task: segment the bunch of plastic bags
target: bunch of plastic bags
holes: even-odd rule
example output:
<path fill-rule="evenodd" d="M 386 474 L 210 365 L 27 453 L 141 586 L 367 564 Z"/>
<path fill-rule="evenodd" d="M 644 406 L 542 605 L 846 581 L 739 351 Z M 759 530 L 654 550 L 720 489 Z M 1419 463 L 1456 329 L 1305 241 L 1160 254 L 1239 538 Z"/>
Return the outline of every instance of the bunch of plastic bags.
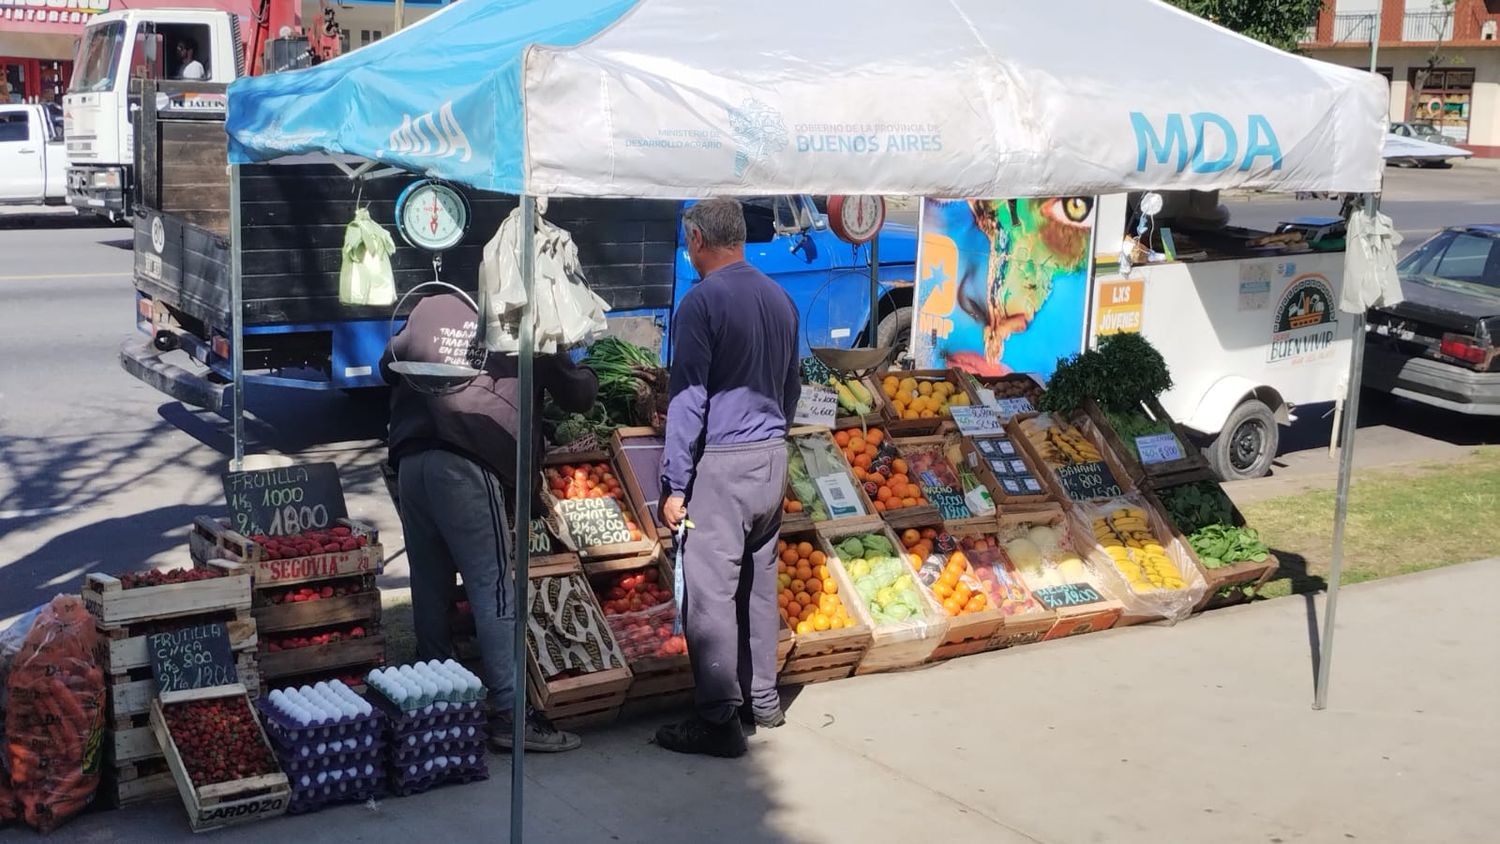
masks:
<path fill-rule="evenodd" d="M 532 312 L 536 354 L 551 354 L 581 345 L 605 331 L 607 303 L 589 289 L 570 233 L 544 220 L 538 212 L 534 245 L 534 305 Z M 492 352 L 516 352 L 520 349 L 521 309 L 527 301 L 520 269 L 522 223 L 519 207 L 510 214 L 486 246 L 479 274 L 479 304 L 484 323 L 485 347 Z"/>

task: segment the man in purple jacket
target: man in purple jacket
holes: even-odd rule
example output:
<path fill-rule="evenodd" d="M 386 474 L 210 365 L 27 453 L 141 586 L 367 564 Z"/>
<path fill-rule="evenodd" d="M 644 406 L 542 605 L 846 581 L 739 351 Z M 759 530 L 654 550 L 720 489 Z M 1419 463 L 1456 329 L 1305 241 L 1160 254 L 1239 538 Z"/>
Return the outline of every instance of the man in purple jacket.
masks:
<path fill-rule="evenodd" d="M 725 198 L 695 203 L 683 216 L 690 260 L 701 279 L 681 302 L 675 318 L 669 404 L 663 465 L 661 516 L 670 529 L 691 516 L 694 526 L 683 540 L 684 601 L 682 611 L 695 684 L 697 712 L 693 718 L 657 731 L 657 744 L 672 751 L 735 757 L 748 749 L 740 720 L 771 728 L 785 723 L 774 683 L 779 614 L 776 599 L 776 548 L 786 476 L 786 434 L 800 395 L 797 309 L 786 291 L 744 260 L 745 222 L 739 202 Z"/>

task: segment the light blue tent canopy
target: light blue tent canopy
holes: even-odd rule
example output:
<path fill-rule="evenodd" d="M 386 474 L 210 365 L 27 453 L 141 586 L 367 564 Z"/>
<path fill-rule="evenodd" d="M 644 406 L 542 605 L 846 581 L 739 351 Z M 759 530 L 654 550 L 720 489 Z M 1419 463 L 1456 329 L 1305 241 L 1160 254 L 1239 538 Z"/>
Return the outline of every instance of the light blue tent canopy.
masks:
<path fill-rule="evenodd" d="M 532 44 L 575 45 L 600 32 L 636 4 L 637 0 L 469 0 L 447 7 L 414 26 L 327 63 L 302 71 L 239 79 L 230 86 L 226 126 L 231 164 L 257 163 L 288 155 L 324 152 L 355 155 L 485 189 L 512 194 L 523 193 L 524 127 L 521 76 L 526 49 Z"/>

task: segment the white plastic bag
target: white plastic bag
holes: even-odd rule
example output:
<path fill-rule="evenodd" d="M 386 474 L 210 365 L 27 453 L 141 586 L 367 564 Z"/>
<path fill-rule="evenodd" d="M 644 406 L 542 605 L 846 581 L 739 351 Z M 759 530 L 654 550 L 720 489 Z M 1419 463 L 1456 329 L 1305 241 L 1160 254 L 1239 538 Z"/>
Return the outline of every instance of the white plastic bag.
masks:
<path fill-rule="evenodd" d="M 359 208 L 346 228 L 340 275 L 340 303 L 352 305 L 390 306 L 396 302 L 396 291 L 390 257 L 395 252 L 395 245 L 389 233 L 371 218 L 367 209 Z"/>
<path fill-rule="evenodd" d="M 536 353 L 554 353 L 586 343 L 604 331 L 606 303 L 588 288 L 571 234 L 538 216 L 534 245 L 534 306 L 532 312 Z M 519 208 L 509 215 L 493 238 L 487 243 L 479 275 L 479 303 L 485 326 L 485 345 L 489 351 L 512 352 L 519 351 L 520 314 L 526 298 L 520 270 L 521 219 Z"/>

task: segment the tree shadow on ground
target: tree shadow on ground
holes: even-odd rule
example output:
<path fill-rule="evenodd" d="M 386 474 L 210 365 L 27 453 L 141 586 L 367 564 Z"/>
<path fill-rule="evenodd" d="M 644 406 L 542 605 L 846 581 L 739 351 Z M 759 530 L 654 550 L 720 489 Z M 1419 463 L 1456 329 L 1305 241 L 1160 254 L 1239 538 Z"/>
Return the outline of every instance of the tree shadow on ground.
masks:
<path fill-rule="evenodd" d="M 113 574 L 142 567 L 141 561 L 162 553 L 180 551 L 172 567 L 192 567 L 186 546 L 186 527 L 203 508 L 187 505 L 174 505 L 100 520 L 54 536 L 35 550 L 0 568 L 0 616 L 16 614 L 48 601 L 59 593 L 78 595 L 87 573 L 97 571 Z M 129 537 L 129 553 L 123 555 L 119 550 L 122 537 Z"/>

